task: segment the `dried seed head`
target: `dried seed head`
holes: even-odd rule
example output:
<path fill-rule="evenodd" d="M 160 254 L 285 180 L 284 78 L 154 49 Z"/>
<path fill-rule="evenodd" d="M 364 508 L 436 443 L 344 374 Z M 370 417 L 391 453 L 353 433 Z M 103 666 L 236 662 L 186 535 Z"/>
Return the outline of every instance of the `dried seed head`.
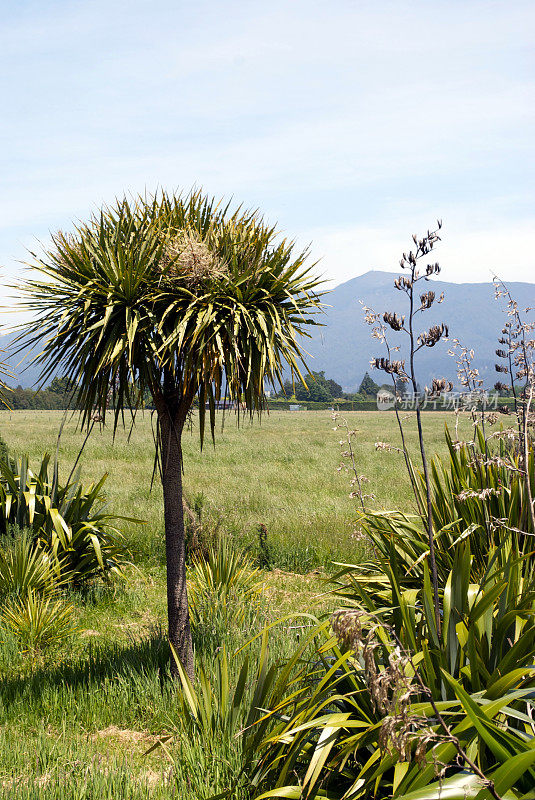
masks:
<path fill-rule="evenodd" d="M 426 274 L 428 277 L 434 274 L 439 274 L 441 270 L 439 265 L 440 264 L 437 263 L 433 264 L 428 264 L 426 267 Z"/>
<path fill-rule="evenodd" d="M 423 309 L 427 309 L 431 307 L 435 299 L 435 291 L 429 291 L 420 296 L 421 308 Z"/>
<path fill-rule="evenodd" d="M 487 487 L 482 490 L 483 491 L 477 492 L 474 490 L 465 490 L 460 493 L 456 496 L 460 502 L 464 502 L 469 499 L 478 499 L 482 500 L 486 499 L 492 495 L 500 495 L 500 490 L 491 487 Z"/>
<path fill-rule="evenodd" d="M 392 452 L 392 451 L 401 453 L 404 451 L 400 448 L 381 441 L 377 441 L 374 445 L 377 451 L 381 450 L 382 451 Z"/>
<path fill-rule="evenodd" d="M 433 378 L 432 387 L 430 388 L 426 386 L 425 391 L 430 400 L 440 396 L 443 392 L 451 392 L 453 388 L 452 382 L 447 380 L 443 378 L 439 379 Z"/>
<path fill-rule="evenodd" d="M 401 381 L 406 382 L 408 378 L 405 372 L 405 360 L 395 360 L 391 361 L 383 357 L 374 359 L 370 362 L 372 366 L 388 373 L 398 375 Z"/>
<path fill-rule="evenodd" d="M 430 727 L 428 719 L 413 712 L 411 706 L 412 697 L 420 698 L 430 691 L 412 678 L 414 667 L 409 656 L 399 646 L 385 645 L 376 634 L 379 627 L 383 632 L 388 629 L 384 622 L 358 609 L 343 609 L 334 613 L 331 618 L 331 624 L 335 635 L 348 649 L 353 651 L 358 660 L 375 710 L 383 716 L 379 736 L 379 747 L 384 752 L 397 753 L 399 760 L 409 761 L 414 757 L 421 764 L 426 763 L 427 746 L 431 742 L 440 742 L 440 736 Z"/>
<path fill-rule="evenodd" d="M 357 650 L 361 642 L 362 636 L 361 613 L 353 610 L 342 609 L 333 613 L 331 619 L 331 626 L 336 637 L 346 646 L 348 650 Z"/>
<path fill-rule="evenodd" d="M 402 330 L 404 322 L 404 317 L 400 317 L 395 313 L 385 312 L 383 315 L 383 319 L 385 323 L 389 325 L 394 331 L 398 331 Z"/>
<path fill-rule="evenodd" d="M 441 339 L 443 337 L 447 338 L 449 332 L 448 327 L 444 322 L 440 325 L 434 325 L 426 332 L 419 334 L 418 341 L 421 346 L 432 347 L 436 345 Z"/>
<path fill-rule="evenodd" d="M 395 288 L 399 290 L 408 291 L 412 287 L 413 283 L 410 278 L 404 276 L 400 276 L 394 280 L 394 284 Z"/>
<path fill-rule="evenodd" d="M 159 266 L 166 282 L 172 284 L 176 282 L 182 283 L 191 289 L 203 286 L 206 282 L 222 277 L 228 273 L 228 269 L 212 251 L 206 242 L 194 231 L 181 231 L 166 243 Z"/>

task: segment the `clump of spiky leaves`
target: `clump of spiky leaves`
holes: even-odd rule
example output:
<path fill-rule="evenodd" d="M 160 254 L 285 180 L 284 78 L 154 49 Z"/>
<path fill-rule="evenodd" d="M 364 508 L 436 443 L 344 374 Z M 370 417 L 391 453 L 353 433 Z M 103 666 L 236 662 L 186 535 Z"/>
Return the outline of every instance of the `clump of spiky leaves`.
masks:
<path fill-rule="evenodd" d="M 534 786 L 535 753 L 531 745 L 531 699 L 535 678 L 532 655 L 535 638 L 535 585 L 530 563 L 516 554 L 509 537 L 500 544 L 505 553 L 500 565 L 495 553 L 488 553 L 485 572 L 477 583 L 472 580 L 470 540 L 456 542 L 452 548 L 453 566 L 439 583 L 443 614 L 442 638 L 438 635 L 428 566 L 417 587 L 406 573 L 406 566 L 393 545 L 385 556 L 378 554 L 383 588 L 363 577 L 338 595 L 347 606 L 333 618 L 334 640 L 327 621 L 311 633 L 317 648 L 313 657 L 299 661 L 299 669 L 288 675 L 286 695 L 270 708 L 272 725 L 261 744 L 261 760 L 254 779 L 267 790 L 260 797 L 367 798 L 372 796 L 405 800 L 437 800 L 441 797 L 464 800 L 467 790 L 479 798 L 500 797 L 512 788 L 520 798 Z"/>
<path fill-rule="evenodd" d="M 210 547 L 206 558 L 200 555 L 193 558 L 188 574 L 188 591 L 190 614 L 193 630 L 197 637 L 206 638 L 207 633 L 220 640 L 224 639 L 228 630 L 234 626 L 240 626 L 253 615 L 257 609 L 262 587 L 259 571 L 247 555 L 233 548 L 226 539 L 222 539 Z"/>
<path fill-rule="evenodd" d="M 251 558 L 231 545 L 226 539 L 221 539 L 218 543 L 210 547 L 207 558 L 200 556 L 194 558 L 191 565 L 189 576 L 192 588 L 192 595 L 197 594 L 216 595 L 226 602 L 231 602 L 234 597 L 241 596 L 250 601 L 258 593 L 260 585 L 259 578 L 259 569 L 255 567 Z"/>
<path fill-rule="evenodd" d="M 29 532 L 14 530 L 9 537 L 3 537 L 0 548 L 0 597 L 4 598 L 14 596 L 22 598 L 27 596 L 30 591 L 45 596 L 55 594 L 62 585 L 61 574 L 57 561 L 36 544 L 34 538 Z"/>
<path fill-rule="evenodd" d="M 9 631 L 23 651 L 35 652 L 59 645 L 78 631 L 74 618 L 74 608 L 71 603 L 65 601 L 61 591 L 67 582 L 61 571 L 58 560 L 40 546 L 31 532 L 12 529 L 9 536 L 2 537 L 0 548 L 0 620 L 4 629 Z"/>
<path fill-rule="evenodd" d="M 54 569 L 62 579 L 74 586 L 80 586 L 97 577 L 107 580 L 114 575 L 120 576 L 126 559 L 126 548 L 121 535 L 113 523 L 119 518 L 106 513 L 102 489 L 106 475 L 97 484 L 83 485 L 76 474 L 64 484 L 59 482 L 57 464 L 53 470 L 49 470 L 50 456 L 45 453 L 37 473 L 31 470 L 27 456 L 23 456 L 18 460 L 8 459 L 0 462 L 0 531 L 5 537 L 13 526 L 30 531 L 33 540 L 54 565 Z"/>
<path fill-rule="evenodd" d="M 0 609 L 0 620 L 17 638 L 24 650 L 35 652 L 58 646 L 74 635 L 78 630 L 75 619 L 75 610 L 73 605 L 58 597 L 48 596 L 29 589 L 24 595 L 7 600 Z"/>
<path fill-rule="evenodd" d="M 249 652 L 230 655 L 224 645 L 217 654 L 212 675 L 201 665 L 194 685 L 174 653 L 182 690 L 177 697 L 178 706 L 177 729 L 160 739 L 147 752 L 163 747 L 170 758 L 180 763 L 180 770 L 195 775 L 202 771 L 203 781 L 197 788 L 197 797 L 209 800 L 219 795 L 215 788 L 224 789 L 221 795 L 242 800 L 251 797 L 249 781 L 258 760 L 258 745 L 266 728 L 265 724 L 255 725 L 263 715 L 262 708 L 280 697 L 274 690 L 273 681 L 275 669 L 269 665 L 267 646 L 263 646 L 253 666 Z"/>
<path fill-rule="evenodd" d="M 455 442 L 446 426 L 445 437 L 448 453 L 446 457 L 435 456 L 430 466 L 431 504 L 436 550 L 436 563 L 439 582 L 444 581 L 452 567 L 456 542 L 469 539 L 472 553 L 470 569 L 474 583 L 482 578 L 491 552 L 499 561 L 503 554 L 502 542 L 506 540 L 519 556 L 528 557 L 533 549 L 533 532 L 525 476 L 521 467 L 521 456 L 510 447 L 511 429 L 501 429 L 486 439 L 480 427 L 474 429 L 474 440 L 470 442 Z M 394 511 L 369 511 L 359 517 L 359 522 L 377 552 L 387 557 L 393 546 L 405 575 L 404 581 L 416 588 L 421 584 L 429 551 L 427 532 L 420 516 Z M 415 486 L 420 505 L 425 503 L 426 487 L 423 473 L 413 468 Z M 354 577 L 358 572 L 363 580 L 371 580 L 370 576 L 377 572 L 377 565 L 370 562 L 363 571 L 362 565 L 348 570 Z M 528 458 L 528 471 L 531 488 L 535 491 L 535 470 L 532 446 Z"/>

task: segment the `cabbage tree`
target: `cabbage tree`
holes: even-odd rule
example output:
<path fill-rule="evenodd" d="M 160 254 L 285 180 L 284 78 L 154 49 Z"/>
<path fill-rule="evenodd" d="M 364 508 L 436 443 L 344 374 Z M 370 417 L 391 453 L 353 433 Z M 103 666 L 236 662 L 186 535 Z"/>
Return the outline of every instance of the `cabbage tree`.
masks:
<path fill-rule="evenodd" d="M 26 307 L 34 315 L 23 331 L 21 343 L 39 345 L 40 383 L 45 384 L 55 373 L 65 375 L 75 386 L 73 399 L 86 428 L 96 416 L 104 423 L 111 415 L 115 431 L 127 412 L 134 414 L 148 392 L 157 414 L 156 453 L 163 490 L 166 548 L 169 639 L 190 676 L 194 669 L 186 587 L 181 435 L 194 403 L 198 401 L 201 447 L 207 420 L 214 436 L 216 402 L 224 397 L 237 402 L 251 414 L 263 410 L 266 384 L 281 384 L 284 370 L 299 373 L 302 351 L 299 339 L 320 309 L 318 283 L 306 261 L 307 253 L 299 253 L 255 212 L 233 211 L 196 191 L 186 195 L 174 196 L 162 193 L 150 198 L 123 199 L 93 215 L 87 223 L 77 225 L 71 234 L 57 233 L 45 255 L 35 256 L 33 265 L 41 274 L 22 283 Z"/>

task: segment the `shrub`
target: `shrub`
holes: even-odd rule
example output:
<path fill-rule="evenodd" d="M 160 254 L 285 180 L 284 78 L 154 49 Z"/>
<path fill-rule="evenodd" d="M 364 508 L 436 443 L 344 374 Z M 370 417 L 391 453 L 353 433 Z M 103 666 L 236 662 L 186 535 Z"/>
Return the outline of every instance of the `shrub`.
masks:
<path fill-rule="evenodd" d="M 521 795 L 535 786 L 535 752 L 530 745 L 532 733 L 529 717 L 535 677 L 532 654 L 535 646 L 535 592 L 528 562 L 510 553 L 503 570 L 489 554 L 485 576 L 479 585 L 470 581 L 470 541 L 461 541 L 454 546 L 453 567 L 440 591 L 444 617 L 442 639 L 437 634 L 429 570 L 425 567 L 423 585 L 418 589 L 405 587 L 401 559 L 392 546 L 389 559 L 379 558 L 384 584 L 382 592 L 369 591 L 364 581 L 355 583 L 353 598 L 347 589 L 342 599 L 353 607 L 337 614 L 332 623 L 338 637 L 333 639 L 328 620 L 315 629 L 316 655 L 305 664 L 294 661 L 294 673 L 288 675 L 286 696 L 270 709 L 274 726 L 261 743 L 262 758 L 254 777 L 255 784 L 269 790 L 260 797 L 401 798 L 405 800 L 465 799 L 465 795 L 489 798 L 477 773 L 467 765 L 463 752 L 481 773 L 506 789 L 513 788 Z M 520 772 L 513 770 L 516 763 L 524 764 Z"/>
<path fill-rule="evenodd" d="M 251 620 L 256 614 L 261 586 L 258 570 L 248 556 L 233 549 L 226 540 L 222 539 L 217 546 L 211 545 L 206 559 L 201 556 L 194 558 L 188 573 L 188 595 L 191 621 L 196 643 L 211 641 L 217 646 L 227 639 L 229 632 Z"/>
<path fill-rule="evenodd" d="M 177 775 L 181 772 L 189 773 L 193 785 L 187 787 L 196 797 L 209 799 L 219 795 L 218 790 L 224 793 L 220 796 L 246 800 L 252 795 L 244 788 L 248 777 L 252 772 L 257 760 L 257 732 L 253 725 L 261 716 L 260 709 L 265 701 L 270 685 L 265 652 L 261 654 L 256 675 L 252 672 L 247 655 L 242 659 L 235 682 L 230 680 L 236 656 L 230 658 L 224 646 L 217 655 L 213 677 L 201 666 L 198 670 L 194 686 L 176 659 L 182 691 L 178 696 L 178 715 L 179 725 L 175 735 L 163 739 L 163 745 L 172 738 L 177 762 Z"/>
<path fill-rule="evenodd" d="M 203 595 L 208 596 L 217 596 L 223 604 L 231 604 L 239 597 L 249 600 L 253 599 L 259 590 L 259 569 L 254 567 L 252 560 L 246 555 L 232 548 L 226 539 L 222 539 L 217 546 L 211 546 L 207 558 L 197 557 L 193 559 L 189 572 L 190 586 L 190 593 L 194 604 L 193 598 Z"/>
<path fill-rule="evenodd" d="M 74 607 L 60 599 L 39 595 L 30 588 L 24 596 L 13 598 L 3 605 L 0 611 L 0 618 L 5 626 L 19 639 L 23 649 L 33 652 L 46 649 L 61 644 L 77 632 L 77 626 L 74 620 Z"/>
<path fill-rule="evenodd" d="M 440 579 L 443 584 L 452 568 L 456 541 L 469 538 L 471 551 L 471 574 L 474 581 L 479 581 L 484 574 L 490 552 L 501 558 L 506 551 L 499 545 L 506 540 L 520 554 L 530 553 L 533 548 L 533 536 L 525 478 L 520 467 L 518 456 L 508 448 L 505 440 L 499 437 L 495 452 L 489 450 L 490 446 L 483 436 L 480 428 L 476 426 L 473 443 L 454 443 L 447 428 L 444 432 L 449 456 L 446 460 L 436 456 L 430 468 L 431 504 L 437 567 Z M 415 587 L 421 586 L 429 547 L 425 528 L 421 515 L 407 515 L 400 512 L 367 512 L 360 519 L 361 528 L 369 537 L 376 553 L 387 559 L 393 545 L 399 559 L 399 567 L 406 575 L 405 582 Z M 414 483 L 420 508 L 425 508 L 425 483 L 421 473 L 413 471 Z M 529 462 L 529 478 L 535 492 L 535 479 L 533 451 L 530 447 Z M 351 572 L 363 576 L 365 571 L 371 576 L 376 570 L 376 565 L 370 562 L 364 571 L 361 566 Z"/>
<path fill-rule="evenodd" d="M 528 445 L 528 462 L 527 477 L 524 473 L 519 452 L 509 443 L 507 431 L 499 431 L 486 439 L 479 424 L 474 431 L 474 442 L 454 442 L 447 427 L 444 433 L 449 455 L 447 461 L 436 456 L 432 464 L 432 512 L 434 527 L 438 530 L 450 525 L 452 538 L 470 529 L 474 555 L 480 554 L 484 558 L 489 547 L 498 543 L 508 531 L 521 532 L 519 543 L 522 550 L 528 552 L 532 550 L 533 527 L 527 490 L 527 479 L 535 491 L 535 473 L 532 443 Z M 422 502 L 424 494 L 422 477 L 419 473 L 419 495 Z"/>
<path fill-rule="evenodd" d="M 266 628 L 263 632 L 249 641 L 233 654 L 223 645 L 218 651 L 209 671 L 201 662 L 197 670 L 195 684 L 191 681 L 174 653 L 181 689 L 177 696 L 177 707 L 174 717 L 176 728 L 160 739 L 148 752 L 162 746 L 176 764 L 178 796 L 193 796 L 206 799 L 227 798 L 234 800 L 252 800 L 256 786 L 254 778 L 258 770 L 262 740 L 273 726 L 264 709 L 276 707 L 287 696 L 289 676 L 309 644 L 308 639 L 292 652 L 287 663 L 271 664 L 269 656 L 269 641 L 270 629 Z"/>
<path fill-rule="evenodd" d="M 449 460 L 435 459 L 430 473 L 433 531 L 436 546 L 440 631 L 437 624 L 435 597 L 428 564 L 429 550 L 425 518 L 392 512 L 363 512 L 360 520 L 374 547 L 376 562 L 343 566 L 333 578 L 333 594 L 344 607 L 331 620 L 324 623 L 316 629 L 317 647 L 315 656 L 288 675 L 287 696 L 269 709 L 273 727 L 260 745 L 262 756 L 252 782 L 265 791 L 259 797 L 392 798 L 396 800 L 425 800 L 504 797 L 527 797 L 535 784 L 535 752 L 531 746 L 533 731 L 530 721 L 535 680 L 535 573 L 525 479 L 533 480 L 533 454 L 530 450 L 527 475 L 513 452 L 498 435 L 494 450 L 476 427 L 473 443 L 454 443 L 446 430 Z M 426 486 L 422 475 L 412 472 L 421 507 L 425 508 Z"/>
<path fill-rule="evenodd" d="M 101 492 L 107 474 L 98 483 L 84 486 L 76 475 L 64 485 L 59 483 L 57 466 L 49 475 L 50 455 L 44 454 L 38 473 L 32 473 L 26 455 L 17 461 L 10 459 L 0 462 L 0 533 L 8 534 L 11 526 L 23 527 L 29 530 L 40 549 L 54 559 L 59 574 L 74 587 L 82 585 L 97 576 L 106 580 L 113 575 L 121 575 L 126 553 L 126 548 L 121 534 L 113 524 L 117 519 L 125 519 L 105 513 L 105 502 Z"/>
<path fill-rule="evenodd" d="M 252 784 L 267 789 L 260 797 L 402 800 L 461 800 L 469 796 L 481 800 L 532 797 L 535 784 L 532 711 L 535 682 L 535 576 L 532 537 L 535 533 L 533 448 L 529 437 L 530 406 L 535 396 L 535 375 L 532 360 L 533 341 L 526 338 L 533 327 L 520 321 L 517 305 L 506 291 L 511 328 L 505 327 L 507 349 L 496 354 L 509 362 L 496 370 L 525 379 L 518 428 L 485 436 L 485 408 L 480 409 L 481 429 L 476 427 L 474 442 L 454 443 L 446 430 L 450 461 L 435 459 L 429 471 L 418 404 L 416 410 L 422 472 L 415 471 L 408 453 L 402 421 L 398 418 L 405 460 L 414 491 L 418 514 L 411 517 L 398 513 L 368 512 L 361 493 L 361 524 L 373 543 L 376 563 L 343 566 L 334 578 L 334 594 L 345 606 L 317 629 L 318 646 L 315 658 L 289 676 L 286 698 L 272 706 L 268 716 L 275 722 L 260 746 L 265 750 Z M 407 271 L 394 284 L 409 296 L 408 320 L 390 311 L 380 315 L 366 307 L 367 321 L 374 326 L 374 336 L 385 344 L 388 357 L 377 358 L 375 365 L 417 389 L 413 355 L 424 346 L 433 347 L 448 332 L 447 325 L 435 325 L 415 338 L 412 322 L 414 314 L 431 307 L 436 297 L 432 290 L 415 299 L 414 284 L 439 272 L 439 264 L 428 264 L 424 273 L 416 268 L 418 259 L 427 257 L 439 237 L 436 230 L 415 243 L 416 250 L 402 256 L 401 267 Z M 388 328 L 409 334 L 408 373 L 401 355 L 391 360 L 392 349 L 387 339 Z M 480 374 L 469 365 L 460 384 L 481 390 Z M 433 379 L 433 395 L 437 397 L 452 385 L 444 379 Z M 517 444 L 508 448 L 503 435 Z"/>
<path fill-rule="evenodd" d="M 0 597 L 13 596 L 26 597 L 30 591 L 45 595 L 51 595 L 56 591 L 61 583 L 58 574 L 55 561 L 34 543 L 28 531 L 13 531 L 13 538 L 5 540 L 0 548 Z"/>

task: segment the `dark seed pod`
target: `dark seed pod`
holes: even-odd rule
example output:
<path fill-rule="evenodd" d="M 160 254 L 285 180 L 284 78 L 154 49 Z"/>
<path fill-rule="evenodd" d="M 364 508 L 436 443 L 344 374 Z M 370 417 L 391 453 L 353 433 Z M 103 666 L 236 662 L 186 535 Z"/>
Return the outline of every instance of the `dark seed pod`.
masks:
<path fill-rule="evenodd" d="M 426 393 L 431 400 L 438 397 L 443 393 L 447 392 L 451 392 L 453 388 L 453 383 L 450 381 L 443 378 L 439 379 L 433 378 L 431 390 L 426 386 Z"/>
<path fill-rule="evenodd" d="M 383 317 L 384 322 L 390 326 L 394 331 L 398 331 L 402 330 L 404 321 L 404 317 L 400 317 L 395 313 L 385 312 Z"/>
<path fill-rule="evenodd" d="M 428 347 L 433 347 L 440 341 L 442 337 L 448 337 L 448 326 L 443 323 L 440 325 L 433 325 L 428 331 L 421 334 L 418 338 L 420 345 Z"/>
<path fill-rule="evenodd" d="M 435 299 L 435 291 L 429 291 L 420 296 L 421 306 L 423 309 L 427 309 L 431 307 Z"/>

